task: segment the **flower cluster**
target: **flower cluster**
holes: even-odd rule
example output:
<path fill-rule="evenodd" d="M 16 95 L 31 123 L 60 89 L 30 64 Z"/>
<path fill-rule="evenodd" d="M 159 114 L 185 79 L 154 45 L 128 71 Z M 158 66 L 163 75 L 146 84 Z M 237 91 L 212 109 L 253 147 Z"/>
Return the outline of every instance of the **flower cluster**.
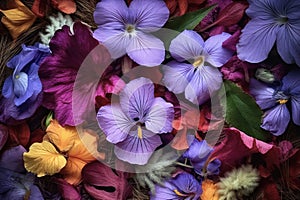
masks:
<path fill-rule="evenodd" d="M 300 159 L 300 91 L 300 3 L 296 0 L 181 0 L 102 0 L 98 2 L 78 0 L 53 0 L 49 1 L 33 0 L 30 8 L 18 0 L 0 4 L 2 14 L 0 31 L 5 26 L 3 34 L 19 52 L 9 48 L 0 51 L 14 52 L 5 63 L 6 76 L 1 87 L 0 106 L 0 199 L 191 199 L 214 200 L 258 198 L 275 200 L 299 195 Z M 26 34 L 32 30 L 40 29 L 39 38 L 29 42 Z M 85 20 L 80 15 L 85 12 L 92 18 Z M 45 27 L 45 21 L 52 22 Z"/>

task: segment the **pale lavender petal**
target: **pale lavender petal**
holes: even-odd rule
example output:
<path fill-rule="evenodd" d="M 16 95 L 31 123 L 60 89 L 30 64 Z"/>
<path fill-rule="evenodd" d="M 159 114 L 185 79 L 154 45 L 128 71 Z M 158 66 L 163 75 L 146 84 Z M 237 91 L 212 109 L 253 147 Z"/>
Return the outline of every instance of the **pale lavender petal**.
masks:
<path fill-rule="evenodd" d="M 263 120 L 263 124 L 260 126 L 264 129 L 271 132 L 273 135 L 278 136 L 283 134 L 287 127 L 289 123 L 290 119 L 290 114 L 285 104 L 281 104 L 267 111 Z"/>
<path fill-rule="evenodd" d="M 97 25 L 103 28 L 108 29 L 120 29 L 124 28 L 124 24 L 126 23 L 128 15 L 128 8 L 124 0 L 103 0 L 97 4 L 94 13 L 94 19 Z"/>
<path fill-rule="evenodd" d="M 196 69 L 192 78 L 185 91 L 185 97 L 190 101 L 196 104 L 202 104 L 209 99 L 211 94 L 221 88 L 222 82 L 222 75 L 220 71 L 217 68 L 208 66 L 204 66 Z"/>
<path fill-rule="evenodd" d="M 251 79 L 250 81 L 250 85 L 249 90 L 250 88 L 250 94 L 254 96 L 255 99 L 257 104 L 259 105 L 261 109 L 268 109 L 274 107 L 276 104 L 277 103 L 275 98 L 273 98 L 273 97 L 275 90 L 272 88 L 267 86 L 267 85 L 260 82 L 254 79 Z"/>
<path fill-rule="evenodd" d="M 204 54 L 203 50 L 204 44 L 204 42 L 202 38 L 197 32 L 189 30 L 185 30 L 172 40 L 169 50 L 173 58 L 180 62 L 187 60 L 193 59 Z"/>
<path fill-rule="evenodd" d="M 239 59 L 253 63 L 257 63 L 262 61 L 267 58 L 269 53 L 274 45 L 279 27 L 268 21 L 258 20 L 253 19 L 248 23 L 242 31 L 239 42 L 237 45 L 237 52 Z"/>
<path fill-rule="evenodd" d="M 292 116 L 293 122 L 299 126 L 300 126 L 300 95 L 297 97 L 291 97 L 292 111 Z"/>
<path fill-rule="evenodd" d="M 274 14 L 274 8 L 278 7 L 275 5 L 279 5 L 281 1 L 283 3 L 287 3 L 283 1 L 271 0 L 258 1 L 256 0 L 248 0 L 249 4 L 249 8 L 246 11 L 247 15 L 252 19 L 268 20 L 272 20 L 275 21 Z"/>
<path fill-rule="evenodd" d="M 216 67 L 220 67 L 224 65 L 232 56 L 234 52 L 230 50 L 223 48 L 222 45 L 227 39 L 231 37 L 231 35 L 227 33 L 223 32 L 222 34 L 217 34 L 219 35 L 212 36 L 205 41 L 204 49 L 208 54 L 206 61 L 207 62 Z"/>
<path fill-rule="evenodd" d="M 116 59 L 126 54 L 126 48 L 129 44 L 130 40 L 130 38 L 125 36 L 124 31 L 120 30 L 103 29 L 99 28 L 98 29 L 94 31 L 93 37 L 99 41 L 108 49 L 110 54 L 113 59 Z"/>
<path fill-rule="evenodd" d="M 140 31 L 136 31 L 136 35 L 132 37 L 130 42 L 126 50 L 127 53 L 130 58 L 134 61 L 140 65 L 148 66 L 149 67 L 156 66 L 160 65 L 163 61 L 165 57 L 165 48 L 163 42 L 159 39 L 148 33 L 144 33 Z"/>
<path fill-rule="evenodd" d="M 167 102 L 163 99 L 159 97 L 157 99 L 156 97 L 152 105 L 146 118 L 145 125 L 147 129 L 155 133 L 167 133 L 172 131 L 172 122 L 174 118 L 174 109 L 172 104 Z"/>
<path fill-rule="evenodd" d="M 111 104 L 113 105 L 107 105 L 100 108 L 97 114 L 97 120 L 100 127 L 106 136 L 106 140 L 114 144 L 115 144 L 124 140 L 127 136 L 130 131 L 130 130 L 134 125 L 131 120 L 127 118 L 127 117 L 123 112 L 119 105 Z"/>
<path fill-rule="evenodd" d="M 9 98 L 14 96 L 13 91 L 13 83 L 12 76 L 9 76 L 4 82 L 2 90 L 2 94 L 5 98 Z"/>
<path fill-rule="evenodd" d="M 176 94 L 184 92 L 184 91 L 192 77 L 194 69 L 193 65 L 184 63 L 179 63 L 176 61 L 172 61 L 167 64 L 168 65 L 163 65 L 162 68 L 164 76 L 162 80 L 164 84 L 168 89 Z"/>
<path fill-rule="evenodd" d="M 14 92 L 17 97 L 16 99 L 15 99 L 15 104 L 18 106 L 28 99 L 31 96 L 29 96 L 25 99 L 21 101 L 23 102 L 17 103 L 16 100 L 17 99 L 19 99 L 18 97 L 23 97 L 26 92 L 28 87 L 28 83 L 29 79 L 27 74 L 23 72 L 21 72 L 19 73 L 13 77 L 14 88 Z"/>
<path fill-rule="evenodd" d="M 149 131 L 144 129 L 142 129 L 142 138 L 138 138 L 137 131 L 131 131 L 127 138 L 123 141 L 119 143 L 116 144 L 115 147 L 114 151 L 116 155 L 119 159 L 130 163 L 133 164 L 143 165 L 147 163 L 152 154 L 156 148 L 162 144 L 160 137 Z"/>
<path fill-rule="evenodd" d="M 144 122 L 146 115 L 148 114 L 152 104 L 153 104 L 154 98 L 154 86 L 151 80 L 143 77 L 139 78 L 131 81 L 128 83 L 120 94 L 120 101 L 121 107 L 124 112 L 127 116 L 133 120 L 137 121 Z"/>
<path fill-rule="evenodd" d="M 144 32 L 152 32 L 156 31 L 160 28 L 165 24 L 169 17 L 169 10 L 166 5 L 164 1 L 158 0 L 151 0 L 153 1 L 145 0 L 136 0 L 132 1 L 129 7 L 129 11 L 131 16 L 136 24 L 136 27 Z"/>

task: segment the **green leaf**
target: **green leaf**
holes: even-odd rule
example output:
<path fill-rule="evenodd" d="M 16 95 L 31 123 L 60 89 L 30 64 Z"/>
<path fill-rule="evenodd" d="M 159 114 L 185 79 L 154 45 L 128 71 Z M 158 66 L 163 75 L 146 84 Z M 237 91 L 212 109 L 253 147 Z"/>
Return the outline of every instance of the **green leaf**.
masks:
<path fill-rule="evenodd" d="M 224 82 L 226 93 L 226 114 L 225 119 L 228 124 L 235 127 L 252 137 L 265 141 L 267 140 L 268 133 L 260 127 L 262 119 L 262 111 L 251 96 L 247 94 L 239 87 L 235 84 L 229 81 Z"/>
<path fill-rule="evenodd" d="M 213 5 L 193 12 L 189 12 L 184 15 L 177 17 L 172 18 L 168 20 L 168 21 L 164 27 L 165 28 L 171 29 L 180 32 L 184 31 L 186 29 L 191 30 L 195 28 L 201 21 L 216 5 Z"/>
<path fill-rule="evenodd" d="M 45 122 L 45 126 L 48 127 L 50 123 L 53 118 L 53 113 L 54 112 L 50 111 L 46 118 Z"/>

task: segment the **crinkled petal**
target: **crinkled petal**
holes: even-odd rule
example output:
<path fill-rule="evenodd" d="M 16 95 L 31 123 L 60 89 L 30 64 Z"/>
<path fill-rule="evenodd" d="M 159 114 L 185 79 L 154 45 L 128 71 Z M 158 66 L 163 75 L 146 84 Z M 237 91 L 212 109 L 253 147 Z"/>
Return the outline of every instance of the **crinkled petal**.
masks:
<path fill-rule="evenodd" d="M 174 118 L 174 109 L 172 104 L 167 102 L 163 99 L 159 97 L 157 98 L 155 98 L 155 99 L 148 114 L 146 118 L 145 125 L 147 129 L 155 133 L 166 133 L 172 131 L 172 122 Z"/>
<path fill-rule="evenodd" d="M 283 4 L 284 4 L 288 3 L 283 1 L 269 0 L 263 1 L 249 0 L 249 7 L 246 11 L 247 15 L 252 19 L 267 20 L 271 20 L 275 21 L 274 14 L 274 12 L 280 13 L 280 9 L 279 11 L 278 8 L 282 8 Z"/>
<path fill-rule="evenodd" d="M 115 30 L 124 28 L 124 24 L 126 23 L 128 14 L 128 8 L 124 0 L 103 0 L 97 4 L 94 13 L 94 19 L 97 25 L 103 28 L 110 29 L 115 29 Z"/>
<path fill-rule="evenodd" d="M 264 129 L 271 132 L 273 135 L 278 136 L 284 133 L 289 123 L 290 119 L 290 114 L 288 109 L 285 104 L 281 104 L 283 105 L 279 105 L 267 111 L 263 120 L 263 124 L 260 126 Z"/>
<path fill-rule="evenodd" d="M 234 52 L 230 50 L 223 48 L 222 45 L 227 39 L 231 37 L 231 35 L 227 33 L 223 32 L 224 33 L 212 36 L 205 41 L 205 45 L 204 48 L 208 55 L 206 59 L 206 62 L 208 62 L 212 65 L 216 67 L 220 67 L 226 63 L 232 56 Z"/>
<path fill-rule="evenodd" d="M 126 54 L 126 47 L 128 47 L 130 40 L 130 38 L 125 35 L 124 31 L 120 30 L 106 29 L 100 29 L 100 28 L 96 30 L 95 31 L 93 35 L 96 39 L 103 43 L 103 45 L 109 50 L 109 54 L 110 52 L 112 58 L 115 59 L 119 58 Z"/>
<path fill-rule="evenodd" d="M 242 31 L 239 42 L 237 45 L 237 54 L 240 59 L 252 63 L 256 63 L 264 61 L 268 56 L 269 53 L 274 45 L 279 27 L 268 21 L 258 20 L 253 19 L 248 23 Z"/>
<path fill-rule="evenodd" d="M 159 39 L 152 35 L 148 33 L 145 33 L 140 31 L 136 31 L 136 35 L 132 37 L 130 42 L 126 50 L 127 53 L 130 58 L 134 61 L 140 65 L 151 67 L 160 65 L 163 61 L 165 57 L 165 48 L 163 42 Z"/>
<path fill-rule="evenodd" d="M 171 54 L 176 60 L 181 62 L 185 60 L 193 59 L 203 54 L 204 41 L 200 35 L 194 31 L 189 30 L 185 30 L 172 40 L 169 50 Z"/>
<path fill-rule="evenodd" d="M 105 134 L 108 141 L 115 144 L 116 143 L 123 141 L 127 136 L 129 132 L 133 125 L 133 122 L 126 116 L 122 110 L 119 105 L 111 104 L 113 105 L 110 105 L 104 106 L 100 108 L 97 114 L 97 119 L 98 123 L 102 130 Z"/>
<path fill-rule="evenodd" d="M 41 177 L 47 175 L 52 175 L 57 173 L 60 172 L 63 167 L 67 164 L 67 160 L 66 159 L 63 155 L 58 153 L 54 146 L 49 142 L 48 141 L 44 141 L 41 143 L 33 143 L 29 149 L 29 152 L 23 154 L 24 164 L 25 167 L 28 172 L 31 172 L 35 174 L 39 177 Z"/>
<path fill-rule="evenodd" d="M 260 108 L 264 110 L 267 109 L 274 107 L 276 104 L 277 103 L 275 98 L 273 98 L 273 97 L 275 90 L 272 88 L 267 86 L 267 85 L 260 82 L 254 79 L 251 79 L 250 82 L 250 87 L 249 87 L 251 95 L 253 95 L 256 101 L 256 102 L 260 107 Z"/>
<path fill-rule="evenodd" d="M 222 75 L 220 71 L 217 68 L 209 66 L 204 66 L 199 69 L 195 70 L 194 74 L 190 82 L 186 88 L 185 93 L 185 97 L 190 101 L 196 104 L 200 104 L 200 105 L 209 99 L 213 92 L 217 91 L 221 86 L 222 82 Z"/>
<path fill-rule="evenodd" d="M 169 10 L 166 6 L 165 2 L 160 0 L 149 1 L 147 0 L 135 0 L 133 1 L 132 1 L 129 7 L 130 16 L 132 17 L 138 29 L 143 31 L 144 32 L 152 32 L 156 31 L 160 28 L 165 24 L 169 17 Z"/>
<path fill-rule="evenodd" d="M 148 114 L 152 104 L 153 104 L 154 98 L 154 86 L 151 80 L 143 77 L 139 78 L 131 81 L 128 83 L 120 94 L 120 101 L 121 107 L 125 114 L 131 119 L 137 121 L 144 121 L 147 114 Z"/>
<path fill-rule="evenodd" d="M 162 68 L 164 75 L 163 79 L 162 80 L 164 84 L 168 89 L 176 94 L 184 92 L 184 91 L 188 84 L 191 79 L 194 69 L 194 67 L 190 64 L 183 63 L 179 63 L 176 61 L 172 61 L 168 63 L 166 64 L 168 65 L 163 65 Z"/>
<path fill-rule="evenodd" d="M 148 161 L 155 149 L 162 144 L 160 137 L 149 131 L 144 129 L 142 129 L 142 138 L 138 137 L 137 131 L 131 131 L 127 138 L 123 141 L 119 143 L 116 144 L 115 147 L 114 151 L 117 157 L 121 160 L 128 162 L 132 164 L 145 165 Z"/>

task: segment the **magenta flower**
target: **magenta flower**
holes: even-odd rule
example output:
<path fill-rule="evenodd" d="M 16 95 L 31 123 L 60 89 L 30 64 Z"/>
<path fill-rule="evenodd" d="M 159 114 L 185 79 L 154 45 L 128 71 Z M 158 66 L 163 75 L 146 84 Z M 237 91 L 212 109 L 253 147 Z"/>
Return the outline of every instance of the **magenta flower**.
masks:
<path fill-rule="evenodd" d="M 87 120 L 95 120 L 95 112 L 94 108 L 95 102 L 95 96 L 97 96 L 97 91 L 99 90 L 98 83 L 104 70 L 110 63 L 111 58 L 108 52 L 104 46 L 99 45 L 98 41 L 93 38 L 91 30 L 85 25 L 79 22 L 75 22 L 71 30 L 67 25 L 57 31 L 51 40 L 50 47 L 52 54 L 46 58 L 41 65 L 39 72 L 43 86 L 44 97 L 43 104 L 46 108 L 54 110 L 55 116 L 61 125 L 77 125 Z M 77 79 L 77 85 L 74 84 Z"/>
<path fill-rule="evenodd" d="M 300 1 L 296 0 L 254 0 L 248 0 L 250 5 L 246 12 L 251 19 L 242 31 L 242 33 L 237 48 L 238 57 L 243 60 L 253 63 L 257 63 L 265 60 L 275 43 L 276 43 L 278 53 L 287 64 L 296 63 L 300 67 L 300 33 Z"/>
<path fill-rule="evenodd" d="M 291 118 L 287 103 L 291 102 L 292 119 L 295 124 L 300 125 L 300 70 L 293 70 L 283 77 L 282 85 L 278 87 L 270 87 L 254 79 L 251 80 L 250 87 L 250 92 L 255 98 L 257 103 L 261 109 L 265 111 L 265 116 L 263 120 L 262 128 L 269 131 L 276 136 L 283 134 L 287 127 Z"/>
<path fill-rule="evenodd" d="M 190 174 L 184 172 L 177 175 L 173 178 L 164 182 L 163 185 L 156 185 L 155 188 L 155 194 L 151 194 L 151 200 L 160 200 L 164 199 L 169 200 L 182 200 L 186 199 L 191 200 L 197 200 L 199 199 L 201 194 L 202 194 L 202 189 L 199 181 L 195 179 L 195 177 Z"/>
<path fill-rule="evenodd" d="M 228 61 L 233 54 L 233 51 L 222 48 L 222 43 L 232 35 L 224 33 L 210 37 L 207 41 L 204 42 L 200 35 L 193 31 L 185 30 L 174 39 L 172 41 L 170 47 L 170 54 L 177 60 L 169 62 L 166 66 L 163 66 L 164 76 L 163 81 L 167 88 L 175 93 L 180 93 L 185 92 L 185 97 L 190 101 L 196 104 L 201 104 L 208 100 L 211 93 L 219 89 L 222 83 L 222 75 L 217 68 L 220 67 Z M 188 63 L 184 62 L 188 60 Z"/>
<path fill-rule="evenodd" d="M 99 28 L 94 33 L 94 37 L 104 44 L 110 52 L 113 58 L 119 58 L 127 53 L 130 58 L 140 65 L 151 66 L 156 66 L 161 64 L 164 59 L 165 53 L 164 45 L 162 41 L 151 34 L 152 32 L 156 31 L 163 26 L 168 19 L 169 15 L 169 11 L 165 4 L 162 0 L 155 0 L 151 1 L 147 0 L 133 0 L 128 8 L 126 4 L 123 0 L 103 0 L 97 4 L 94 14 L 94 19 Z"/>
<path fill-rule="evenodd" d="M 101 107 L 98 112 L 97 117 L 99 125 L 107 137 L 106 139 L 115 145 L 114 152 L 119 159 L 129 162 L 129 163 L 143 165 L 147 163 L 150 157 L 156 148 L 162 144 L 161 140 L 158 134 L 170 132 L 172 129 L 172 123 L 174 116 L 174 109 L 172 104 L 159 97 L 155 98 L 154 95 L 154 86 L 150 79 L 143 78 L 139 78 L 129 82 L 120 93 L 120 103 L 114 103 Z"/>

